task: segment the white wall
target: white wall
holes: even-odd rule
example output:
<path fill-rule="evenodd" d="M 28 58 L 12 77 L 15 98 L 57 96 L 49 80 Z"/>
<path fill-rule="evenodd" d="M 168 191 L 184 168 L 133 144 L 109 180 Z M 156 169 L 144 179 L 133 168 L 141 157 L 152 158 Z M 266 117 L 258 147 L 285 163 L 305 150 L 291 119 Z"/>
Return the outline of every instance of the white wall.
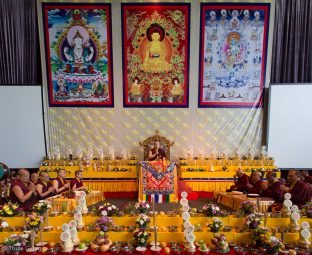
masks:
<path fill-rule="evenodd" d="M 23 167 L 30 168 L 38 168 L 42 159 L 45 155 L 45 147 L 43 123 L 42 103 L 41 86 L 0 86 L 0 162 L 3 162 L 11 168 L 19 168 Z"/>
<path fill-rule="evenodd" d="M 275 85 L 271 85 L 270 92 L 269 117 L 268 128 L 268 148 L 269 154 L 273 156 L 276 160 L 276 165 L 281 168 L 312 168 L 312 84 L 277 84 Z"/>

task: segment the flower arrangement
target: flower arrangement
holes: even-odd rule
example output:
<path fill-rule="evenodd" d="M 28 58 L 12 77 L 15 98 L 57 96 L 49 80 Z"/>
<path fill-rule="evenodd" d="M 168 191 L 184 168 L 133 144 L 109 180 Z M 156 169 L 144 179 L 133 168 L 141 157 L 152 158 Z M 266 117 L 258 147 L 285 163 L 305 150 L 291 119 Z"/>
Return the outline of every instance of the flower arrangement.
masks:
<path fill-rule="evenodd" d="M 245 226 L 246 224 L 249 229 L 255 229 L 259 228 L 259 227 L 262 222 L 262 220 L 260 216 L 256 214 L 251 214 L 247 216 L 245 220 Z"/>
<path fill-rule="evenodd" d="M 9 225 L 7 221 L 2 218 L 0 218 L 0 227 L 3 228 L 7 228 Z"/>
<path fill-rule="evenodd" d="M 251 232 L 250 237 L 252 241 L 252 243 L 256 246 L 265 246 L 266 242 L 267 239 L 268 241 L 269 236 L 268 229 L 264 228 L 259 228 L 255 229 L 252 229 Z"/>
<path fill-rule="evenodd" d="M 100 227 L 101 230 L 105 232 L 107 232 L 110 228 L 114 226 L 114 222 L 113 221 L 110 217 L 106 216 L 103 215 L 103 216 L 99 218 L 95 221 L 95 225 L 96 227 Z"/>
<path fill-rule="evenodd" d="M 38 229 L 39 227 L 43 222 L 43 217 L 40 215 L 35 214 L 37 213 L 33 213 L 29 215 L 25 218 L 26 225 L 27 224 L 30 229 Z"/>
<path fill-rule="evenodd" d="M 104 203 L 104 204 L 98 207 L 98 209 L 99 215 L 108 216 L 118 215 L 117 214 L 119 210 L 118 209 L 115 205 L 113 205 L 109 204 L 111 203 Z"/>
<path fill-rule="evenodd" d="M 129 202 L 129 203 L 123 206 L 122 210 L 124 214 L 129 214 L 135 211 L 135 206 Z"/>
<path fill-rule="evenodd" d="M 140 230 L 138 229 L 134 231 L 133 234 L 134 241 L 137 246 L 139 246 L 143 247 L 147 246 L 148 240 L 150 236 L 150 232 L 149 234 L 146 230 L 140 229 Z"/>
<path fill-rule="evenodd" d="M 6 217 L 10 216 L 14 216 L 18 214 L 19 208 L 18 204 L 10 202 L 6 204 L 4 204 L 4 205 L 0 207 L 0 216 L 6 216 Z"/>
<path fill-rule="evenodd" d="M 280 251 L 284 249 L 284 246 L 281 240 L 274 236 L 270 236 L 266 241 L 267 247 L 267 253 L 272 254 L 278 253 Z"/>
<path fill-rule="evenodd" d="M 48 210 L 49 208 L 50 210 L 51 206 L 49 202 L 45 200 L 40 200 L 39 202 L 35 204 L 33 208 L 34 212 L 35 212 L 40 215 L 44 215 Z"/>
<path fill-rule="evenodd" d="M 211 203 L 207 204 L 205 204 L 202 208 L 203 213 L 207 216 L 210 217 L 212 217 L 219 216 L 220 212 L 220 209 L 218 205 Z"/>
<path fill-rule="evenodd" d="M 139 210 L 141 214 L 142 213 L 146 213 L 147 209 L 150 207 L 148 203 L 144 201 L 142 201 L 140 202 L 135 204 L 135 208 Z"/>
<path fill-rule="evenodd" d="M 209 228 L 210 226 L 211 232 L 217 233 L 215 232 L 219 232 L 219 231 L 223 226 L 223 224 L 222 220 L 221 220 L 217 218 L 213 218 L 212 222 L 209 224 L 208 225 Z"/>
<path fill-rule="evenodd" d="M 247 216 L 247 215 L 255 213 L 256 209 L 256 205 L 252 202 L 247 200 L 248 201 L 244 201 L 240 204 L 239 213 L 239 214 L 243 216 Z"/>
<path fill-rule="evenodd" d="M 20 251 L 28 245 L 30 244 L 30 235 L 24 232 L 22 235 L 14 234 L 9 237 L 4 239 L 3 244 L 4 247 L 7 253 L 19 252 Z"/>
<path fill-rule="evenodd" d="M 140 214 L 139 218 L 136 219 L 136 223 L 138 227 L 138 228 L 143 229 L 149 228 L 148 227 L 149 222 L 150 224 L 150 218 L 145 214 Z"/>

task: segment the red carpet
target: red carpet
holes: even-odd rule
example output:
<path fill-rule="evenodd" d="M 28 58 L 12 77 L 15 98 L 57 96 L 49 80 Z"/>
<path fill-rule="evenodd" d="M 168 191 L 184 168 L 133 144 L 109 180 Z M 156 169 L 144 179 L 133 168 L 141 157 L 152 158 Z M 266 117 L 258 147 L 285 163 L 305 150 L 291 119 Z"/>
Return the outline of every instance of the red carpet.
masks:
<path fill-rule="evenodd" d="M 138 198 L 138 192 L 104 192 L 104 195 L 106 199 L 109 198 Z"/>

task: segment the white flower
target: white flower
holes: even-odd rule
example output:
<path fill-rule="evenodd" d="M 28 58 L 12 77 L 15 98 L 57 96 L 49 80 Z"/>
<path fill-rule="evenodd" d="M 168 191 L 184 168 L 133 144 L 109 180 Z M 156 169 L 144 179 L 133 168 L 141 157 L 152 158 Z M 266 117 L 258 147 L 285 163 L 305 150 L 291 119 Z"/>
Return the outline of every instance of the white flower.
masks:
<path fill-rule="evenodd" d="M 4 221 L 1 223 L 1 227 L 4 228 L 8 227 L 10 225 L 5 221 Z"/>
<path fill-rule="evenodd" d="M 107 210 L 110 210 L 111 212 L 112 208 L 111 206 L 107 208 L 109 209 Z"/>
<path fill-rule="evenodd" d="M 107 216 L 107 212 L 104 210 L 103 212 L 102 210 L 102 215 L 105 216 Z"/>
<path fill-rule="evenodd" d="M 29 235 L 25 233 L 26 234 L 22 234 L 21 237 L 24 239 L 28 239 L 29 237 Z"/>
<path fill-rule="evenodd" d="M 113 207 L 111 208 L 116 209 L 116 206 L 114 205 L 111 206 Z"/>
<path fill-rule="evenodd" d="M 146 204 L 146 208 L 149 208 L 150 207 L 149 204 Z"/>
<path fill-rule="evenodd" d="M 142 220 L 140 220 L 140 225 L 143 225 L 145 222 Z"/>

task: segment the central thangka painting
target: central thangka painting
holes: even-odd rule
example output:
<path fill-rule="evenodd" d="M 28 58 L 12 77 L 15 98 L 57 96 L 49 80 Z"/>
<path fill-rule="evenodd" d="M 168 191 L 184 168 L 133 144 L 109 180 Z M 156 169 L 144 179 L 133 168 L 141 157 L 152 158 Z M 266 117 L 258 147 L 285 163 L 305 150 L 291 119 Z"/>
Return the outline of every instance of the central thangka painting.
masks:
<path fill-rule="evenodd" d="M 124 92 L 124 106 L 129 107 L 188 107 L 189 39 L 190 5 L 175 3 L 174 5 L 169 3 L 157 4 L 141 4 L 139 3 L 133 4 L 123 3 L 122 8 L 123 46 L 123 70 Z"/>

